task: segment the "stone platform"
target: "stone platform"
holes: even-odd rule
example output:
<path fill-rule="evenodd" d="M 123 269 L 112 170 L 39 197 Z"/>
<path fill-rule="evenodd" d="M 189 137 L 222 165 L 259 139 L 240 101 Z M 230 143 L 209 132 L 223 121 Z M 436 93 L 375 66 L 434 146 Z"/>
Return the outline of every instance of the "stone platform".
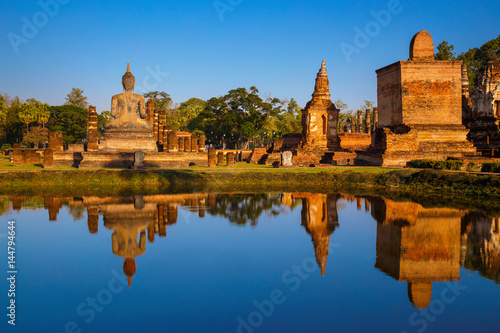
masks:
<path fill-rule="evenodd" d="M 146 152 L 144 159 L 144 168 L 186 168 L 193 165 L 200 166 L 208 166 L 207 154 L 203 152 L 168 153 L 151 152 Z M 112 152 L 100 151 L 98 152 L 86 152 L 82 153 L 83 160 L 78 167 L 84 169 L 93 168 L 130 168 L 134 166 L 134 152 Z"/>
<path fill-rule="evenodd" d="M 158 151 L 157 142 L 154 136 L 154 133 L 125 131 L 120 132 L 108 130 L 103 136 L 99 145 L 99 150 L 113 152 L 111 151 L 132 152 L 140 150 L 150 152 Z"/>

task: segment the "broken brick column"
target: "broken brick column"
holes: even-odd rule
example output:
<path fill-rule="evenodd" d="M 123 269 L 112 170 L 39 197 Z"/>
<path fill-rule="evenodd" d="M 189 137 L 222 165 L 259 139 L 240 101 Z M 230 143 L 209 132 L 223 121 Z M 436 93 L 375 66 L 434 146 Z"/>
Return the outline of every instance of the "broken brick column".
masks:
<path fill-rule="evenodd" d="M 168 152 L 172 153 L 180 151 L 178 149 L 178 143 L 177 132 L 175 131 L 169 131 L 168 134 L 168 144 L 167 148 Z"/>
<path fill-rule="evenodd" d="M 154 100 L 150 99 L 149 99 L 147 103 L 147 119 L 149 122 L 153 122 L 154 120 L 154 112 L 155 114 L 154 107 Z"/>
<path fill-rule="evenodd" d="M 159 110 L 155 109 L 153 115 L 153 132 L 155 140 L 158 141 L 159 137 L 158 130 L 159 132 Z"/>
<path fill-rule="evenodd" d="M 228 167 L 234 166 L 235 162 L 235 153 L 233 152 L 229 152 L 228 154 L 227 152 L 226 159 L 227 160 L 226 162 Z"/>
<path fill-rule="evenodd" d="M 89 106 L 88 112 L 87 127 L 87 151 L 98 151 L 99 148 L 98 143 L 98 117 L 97 113 L 96 108 L 95 106 Z"/>
<path fill-rule="evenodd" d="M 184 144 L 185 142 L 183 137 L 179 137 L 181 138 L 178 138 L 178 150 L 179 152 L 183 152 L 185 151 L 184 146 Z"/>
<path fill-rule="evenodd" d="M 371 110 L 369 109 L 366 110 L 365 128 L 365 132 L 369 134 L 371 133 Z"/>
<path fill-rule="evenodd" d="M 192 134 L 191 139 L 191 152 L 198 152 L 198 137 L 194 134 Z"/>
<path fill-rule="evenodd" d="M 206 137 L 204 133 L 200 133 L 199 136 L 199 141 L 198 148 L 200 152 L 204 152 L 205 151 L 206 141 Z"/>
<path fill-rule="evenodd" d="M 164 110 L 159 110 L 158 115 L 158 144 L 161 146 L 165 145 L 164 144 L 164 131 L 166 124 L 166 111 Z"/>
<path fill-rule="evenodd" d="M 215 148 L 209 148 L 208 153 L 208 165 L 211 169 L 212 168 L 216 167 L 216 152 Z"/>
<path fill-rule="evenodd" d="M 184 140 L 184 151 L 186 152 L 190 152 L 191 150 L 191 137 L 185 137 Z"/>
<path fill-rule="evenodd" d="M 217 165 L 221 165 L 220 166 L 224 165 L 224 153 L 222 152 L 218 152 L 217 157 Z"/>

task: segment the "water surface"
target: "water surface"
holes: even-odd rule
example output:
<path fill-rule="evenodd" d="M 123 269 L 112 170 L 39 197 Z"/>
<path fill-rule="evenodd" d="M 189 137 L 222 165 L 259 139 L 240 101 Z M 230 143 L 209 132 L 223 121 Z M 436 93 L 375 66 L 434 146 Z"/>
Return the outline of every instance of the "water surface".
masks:
<path fill-rule="evenodd" d="M 8 284 L 4 277 L 0 283 L 2 299 L 1 332 L 346 332 L 500 332 L 500 301 L 500 218 L 473 211 L 446 207 L 424 207 L 418 203 L 396 201 L 379 197 L 358 197 L 344 194 L 286 193 L 282 194 L 196 194 L 123 197 L 33 198 L 0 197 L 0 240 L 2 277 L 7 273 L 7 243 L 8 221 L 16 221 L 16 327 L 7 324 Z"/>

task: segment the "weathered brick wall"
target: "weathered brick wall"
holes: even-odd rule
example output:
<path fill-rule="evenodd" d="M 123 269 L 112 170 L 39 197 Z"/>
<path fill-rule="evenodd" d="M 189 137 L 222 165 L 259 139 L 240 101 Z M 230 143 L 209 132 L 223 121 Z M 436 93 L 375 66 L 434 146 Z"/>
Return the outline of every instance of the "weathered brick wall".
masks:
<path fill-rule="evenodd" d="M 378 113 L 378 122 L 379 126 L 390 126 L 403 123 L 402 122 L 401 75 L 401 62 L 397 62 L 376 71 L 377 75 L 377 95 L 379 112 Z"/>
<path fill-rule="evenodd" d="M 417 124 L 441 124 L 446 125 L 451 124 L 462 125 L 462 84 L 461 75 L 462 61 L 429 61 L 425 62 L 415 61 L 402 61 L 401 64 L 403 123 L 408 125 Z"/>
<path fill-rule="evenodd" d="M 62 132 L 49 132 L 49 149 L 53 149 L 55 151 L 63 151 L 64 149 L 64 145 Z"/>

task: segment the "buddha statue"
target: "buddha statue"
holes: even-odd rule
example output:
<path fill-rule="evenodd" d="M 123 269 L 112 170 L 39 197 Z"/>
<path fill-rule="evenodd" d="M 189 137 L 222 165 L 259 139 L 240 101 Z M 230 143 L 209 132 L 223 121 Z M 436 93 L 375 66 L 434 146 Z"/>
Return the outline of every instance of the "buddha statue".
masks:
<path fill-rule="evenodd" d="M 152 122 L 142 118 L 147 118 L 147 112 L 145 106 L 145 100 L 144 96 L 134 93 L 135 79 L 130 70 L 130 66 L 128 63 L 127 72 L 123 75 L 122 82 L 124 92 L 116 95 L 112 97 L 111 110 L 111 115 L 115 118 L 108 121 L 104 124 L 105 129 L 99 144 L 99 150 L 114 152 L 134 152 L 138 151 L 149 152 L 153 152 L 157 151 L 157 140 L 154 135 Z"/>
<path fill-rule="evenodd" d="M 152 123 L 139 117 L 138 112 L 142 118 L 146 118 L 145 99 L 143 95 L 135 94 L 133 91 L 135 87 L 135 78 L 131 72 L 129 62 L 127 66 L 127 71 L 122 78 L 122 85 L 125 92 L 113 96 L 111 106 L 111 115 L 115 118 L 105 123 L 105 127 L 106 131 L 135 132 L 152 132 L 153 128 Z"/>

